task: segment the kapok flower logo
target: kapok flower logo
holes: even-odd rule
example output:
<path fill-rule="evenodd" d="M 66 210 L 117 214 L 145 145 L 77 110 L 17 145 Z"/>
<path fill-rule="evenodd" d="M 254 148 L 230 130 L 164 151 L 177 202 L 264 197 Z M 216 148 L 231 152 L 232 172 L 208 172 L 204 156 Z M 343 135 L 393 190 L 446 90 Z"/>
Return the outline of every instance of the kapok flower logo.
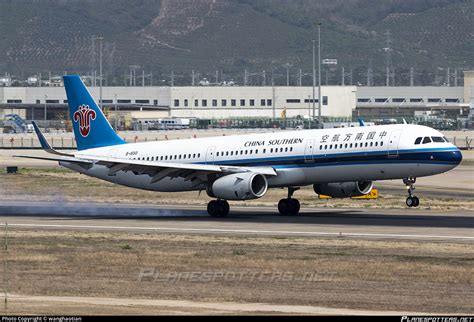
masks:
<path fill-rule="evenodd" d="M 79 106 L 77 111 L 73 114 L 74 122 L 79 122 L 79 127 L 81 136 L 86 137 L 89 135 L 90 131 L 90 124 L 91 120 L 95 120 L 96 118 L 96 112 L 93 110 L 87 105 L 84 104 Z"/>

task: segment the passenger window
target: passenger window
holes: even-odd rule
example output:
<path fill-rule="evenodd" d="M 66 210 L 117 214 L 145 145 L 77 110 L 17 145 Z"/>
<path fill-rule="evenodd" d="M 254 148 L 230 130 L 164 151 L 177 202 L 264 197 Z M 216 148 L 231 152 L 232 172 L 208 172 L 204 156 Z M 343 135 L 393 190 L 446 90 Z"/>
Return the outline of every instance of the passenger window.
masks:
<path fill-rule="evenodd" d="M 263 149 L 263 153 L 266 153 L 266 149 Z"/>
<path fill-rule="evenodd" d="M 370 147 L 374 146 L 373 145 L 373 142 L 370 142 Z"/>
<path fill-rule="evenodd" d="M 375 142 L 375 146 L 377 147 L 378 146 L 378 142 Z"/>
<path fill-rule="evenodd" d="M 322 146 L 323 147 L 321 144 L 319 149 L 322 150 Z"/>
<path fill-rule="evenodd" d="M 356 149 L 358 147 L 358 143 L 355 143 L 354 146 Z M 351 146 L 352 148 L 352 143 Z"/>
<path fill-rule="evenodd" d="M 381 141 L 380 144 L 380 146 L 383 146 L 383 141 Z"/>
<path fill-rule="evenodd" d="M 421 143 L 422 137 L 418 137 L 417 139 L 416 137 L 415 144 L 416 145 L 417 145 Z"/>
<path fill-rule="evenodd" d="M 368 145 L 368 142 L 365 142 L 365 147 L 369 146 Z"/>
<path fill-rule="evenodd" d="M 294 151 L 293 150 L 293 147 L 290 147 L 290 152 Z"/>
<path fill-rule="evenodd" d="M 430 137 L 424 137 L 423 142 L 421 143 L 426 144 L 431 142 L 431 141 Z"/>

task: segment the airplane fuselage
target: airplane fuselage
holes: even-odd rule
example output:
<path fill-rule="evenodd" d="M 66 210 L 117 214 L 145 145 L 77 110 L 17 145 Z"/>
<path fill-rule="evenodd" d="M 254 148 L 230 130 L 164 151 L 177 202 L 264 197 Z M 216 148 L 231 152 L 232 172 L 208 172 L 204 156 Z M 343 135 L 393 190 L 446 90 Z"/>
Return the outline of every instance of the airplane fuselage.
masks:
<path fill-rule="evenodd" d="M 440 132 L 425 126 L 400 124 L 375 126 L 313 130 L 283 131 L 279 132 L 150 142 L 130 144 L 123 144 L 79 151 L 74 155 L 79 158 L 96 157 L 111 157 L 123 160 L 139 160 L 150 162 L 209 164 L 248 167 L 272 167 L 278 175 L 268 177 L 268 188 L 298 186 L 332 182 L 371 181 L 435 175 L 450 170 L 460 163 L 462 156 L 458 148 L 445 140 Z M 148 174 L 137 174 L 130 171 L 120 171 L 111 175 L 109 170 L 106 166 L 95 164 L 91 167 L 83 167 L 77 164 L 61 161 L 61 165 L 88 175 L 122 185 L 141 189 L 168 192 L 196 190 L 202 190 L 206 188 L 203 184 L 196 185 L 191 181 L 181 177 L 166 177 L 154 183 Z"/>

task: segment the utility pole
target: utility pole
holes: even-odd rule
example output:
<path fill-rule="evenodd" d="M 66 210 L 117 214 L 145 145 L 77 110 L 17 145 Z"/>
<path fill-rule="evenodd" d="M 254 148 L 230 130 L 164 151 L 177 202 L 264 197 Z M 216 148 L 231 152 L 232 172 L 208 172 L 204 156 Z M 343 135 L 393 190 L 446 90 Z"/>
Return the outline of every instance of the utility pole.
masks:
<path fill-rule="evenodd" d="M 99 65 L 100 81 L 99 85 L 100 83 L 99 108 L 103 109 L 102 108 L 102 91 L 103 79 L 102 60 L 102 42 L 103 38 L 102 36 L 98 36 L 97 38 L 99 41 Z"/>
<path fill-rule="evenodd" d="M 322 94 L 321 91 L 321 23 L 318 23 L 318 116 L 319 128 L 323 128 L 322 124 L 321 109 L 322 106 L 321 101 Z"/>
<path fill-rule="evenodd" d="M 4 299 L 5 313 L 7 313 L 8 307 L 8 273 L 7 275 L 8 269 L 8 223 L 5 223 L 5 244 L 4 248 L 5 252 L 4 261 Z"/>
<path fill-rule="evenodd" d="M 289 64 L 291 63 L 287 63 L 282 67 L 285 67 L 287 70 L 287 79 L 286 86 L 290 86 L 289 70 L 293 65 Z"/>
<path fill-rule="evenodd" d="M 344 86 L 345 86 L 345 70 L 343 65 L 342 70 L 342 80 L 341 85 Z"/>
<path fill-rule="evenodd" d="M 118 120 L 117 103 L 117 94 L 114 94 L 114 101 L 115 105 L 114 103 L 115 117 L 115 131 L 117 131 L 118 127 Z"/>
<path fill-rule="evenodd" d="M 413 87 L 414 85 L 414 69 L 412 66 L 410 69 L 410 86 Z"/>
<path fill-rule="evenodd" d="M 394 75 L 391 70 L 392 69 L 391 48 L 391 40 L 390 36 L 391 36 L 390 30 L 387 30 L 385 34 L 387 38 L 386 41 L 386 46 L 384 49 L 386 53 L 386 86 L 390 86 L 390 78 L 394 78 Z"/>
<path fill-rule="evenodd" d="M 368 87 L 373 86 L 373 73 L 372 60 L 369 60 L 368 70 L 367 75 L 367 85 Z"/>
<path fill-rule="evenodd" d="M 449 88 L 450 86 L 450 77 L 451 79 L 450 75 L 451 77 L 450 73 L 450 69 L 449 67 L 447 68 L 446 81 L 447 79 L 446 83 Z"/>
<path fill-rule="evenodd" d="M 248 84 L 248 78 L 247 69 L 244 69 L 244 86 L 247 86 Z"/>
<path fill-rule="evenodd" d="M 44 95 L 45 102 L 44 103 L 44 117 L 45 125 L 44 125 L 46 128 L 47 114 L 47 100 L 48 96 L 46 95 Z"/>
<path fill-rule="evenodd" d="M 172 70 L 171 73 L 171 85 L 173 88 L 174 84 L 174 70 Z"/>
<path fill-rule="evenodd" d="M 315 109 L 315 94 L 316 78 L 315 59 L 315 39 L 313 39 L 312 42 L 312 73 L 313 77 L 312 84 L 312 103 L 313 111 L 312 116 L 314 120 L 316 116 Z"/>
<path fill-rule="evenodd" d="M 193 69 L 192 72 L 192 86 L 195 86 L 195 73 Z"/>

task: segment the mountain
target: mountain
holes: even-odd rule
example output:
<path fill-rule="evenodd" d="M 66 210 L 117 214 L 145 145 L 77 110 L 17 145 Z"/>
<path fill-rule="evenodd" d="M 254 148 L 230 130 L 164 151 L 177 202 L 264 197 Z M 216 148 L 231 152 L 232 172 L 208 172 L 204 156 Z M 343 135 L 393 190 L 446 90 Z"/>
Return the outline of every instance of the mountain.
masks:
<path fill-rule="evenodd" d="M 211 74 L 217 69 L 239 78 L 245 68 L 254 73 L 266 70 L 269 76 L 272 69 L 281 82 L 286 78 L 285 63 L 292 65 L 292 75 L 299 68 L 310 73 L 312 60 L 312 40 L 315 36 L 315 22 L 322 22 L 322 58 L 338 58 L 338 65 L 329 69 L 329 78 L 335 82 L 340 78 L 340 69 L 343 65 L 347 71 L 353 69 L 355 81 L 363 82 L 370 61 L 373 67 L 376 82 L 384 82 L 387 47 L 390 52 L 398 83 L 407 81 L 409 67 L 415 67 L 419 81 L 431 83 L 436 73 L 445 74 L 447 67 L 464 69 L 473 68 L 474 28 L 474 0 L 205 0 L 21 0 L 0 0 L 0 72 L 25 73 L 76 71 L 84 73 L 99 67 L 99 40 L 93 40 L 94 34 L 103 36 L 103 53 L 104 71 L 117 77 L 129 72 L 129 65 L 135 65 L 162 78 L 174 70 L 177 82 L 187 80 L 192 69 Z M 303 81 L 309 81 L 311 77 L 307 76 Z"/>

